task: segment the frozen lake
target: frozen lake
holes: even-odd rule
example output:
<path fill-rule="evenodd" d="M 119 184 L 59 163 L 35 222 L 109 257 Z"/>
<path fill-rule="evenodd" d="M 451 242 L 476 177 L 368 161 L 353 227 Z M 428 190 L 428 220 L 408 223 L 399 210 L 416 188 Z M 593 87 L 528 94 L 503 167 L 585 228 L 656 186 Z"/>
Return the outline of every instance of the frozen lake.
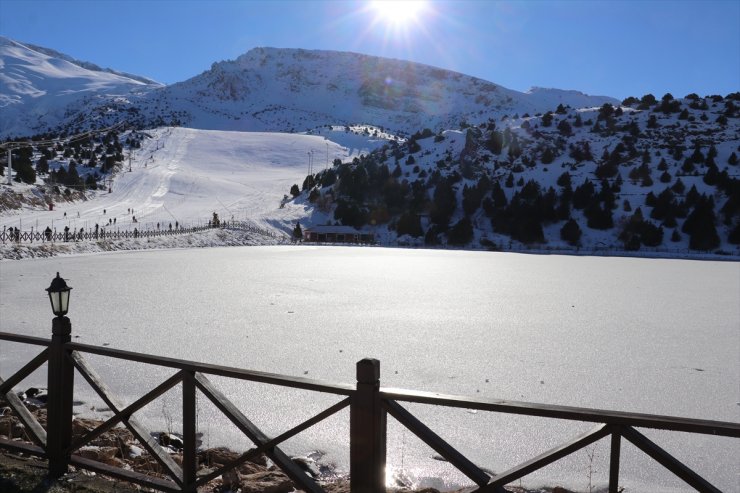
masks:
<path fill-rule="evenodd" d="M 136 252 L 0 262 L 0 330 L 49 337 L 52 313 L 44 290 L 57 270 L 73 286 L 70 315 L 76 341 L 245 368 L 348 383 L 353 383 L 355 362 L 366 356 L 381 360 L 381 383 L 388 386 L 518 400 L 740 422 L 740 263 L 732 262 L 522 255 L 502 253 L 364 248 L 284 246 Z M 420 419 L 481 466 L 498 473 L 593 427 L 587 424 L 408 405 Z M 333 396 L 213 379 L 268 436 L 278 434 L 339 400 Z M 738 439 L 640 430 L 724 491 L 739 491 Z M 431 459 L 435 453 L 389 418 L 388 466 L 435 488 L 469 484 L 448 464 Z M 608 480 L 609 439 L 597 443 L 593 462 L 583 450 L 523 480 L 525 485 L 562 485 L 587 491 L 589 468 L 597 486 Z M 342 470 L 348 468 L 348 410 L 289 441 L 284 449 L 297 454 L 319 449 Z M 692 490 L 624 441 L 620 483 L 630 491 L 672 492 Z M 128 403 L 172 372 L 90 356 L 91 363 Z M 202 397 L 197 416 L 207 445 L 248 446 Z M 179 400 L 173 391 L 142 411 L 153 429 L 179 428 Z M 39 350 L 0 341 L 0 374 L 6 377 Z M 82 412 L 102 405 L 77 376 Z M 36 373 L 22 384 L 44 384 L 43 374 Z"/>

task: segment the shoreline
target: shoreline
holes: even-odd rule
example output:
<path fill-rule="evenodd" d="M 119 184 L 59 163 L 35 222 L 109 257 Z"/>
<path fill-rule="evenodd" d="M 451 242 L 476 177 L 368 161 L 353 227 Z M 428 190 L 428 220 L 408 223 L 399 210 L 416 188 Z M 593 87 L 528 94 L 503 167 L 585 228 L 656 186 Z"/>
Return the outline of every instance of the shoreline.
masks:
<path fill-rule="evenodd" d="M 0 262 L 26 259 L 77 256 L 92 254 L 132 251 L 183 249 L 240 246 L 273 246 L 278 245 L 333 246 L 414 250 L 438 250 L 468 252 L 487 252 L 544 255 L 559 255 L 581 257 L 606 257 L 639 258 L 663 260 L 682 260 L 740 262 L 740 253 L 682 253 L 667 251 L 648 251 L 644 250 L 630 251 L 607 248 L 585 249 L 548 248 L 496 249 L 474 248 L 427 248 L 418 246 L 397 244 L 391 245 L 360 245 L 345 243 L 292 243 L 286 240 L 238 230 L 224 229 L 181 235 L 149 238 L 71 242 L 4 244 L 0 244 Z"/>

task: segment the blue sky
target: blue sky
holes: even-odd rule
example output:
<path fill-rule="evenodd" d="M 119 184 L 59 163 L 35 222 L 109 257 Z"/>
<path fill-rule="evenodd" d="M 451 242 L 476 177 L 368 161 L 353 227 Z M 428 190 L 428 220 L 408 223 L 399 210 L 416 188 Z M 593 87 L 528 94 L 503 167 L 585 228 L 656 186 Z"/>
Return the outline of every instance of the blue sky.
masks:
<path fill-rule="evenodd" d="M 383 17 L 368 1 L 217 1 L 176 0 L 124 1 L 105 0 L 75 1 L 1 0 L 0 5 L 0 33 L 18 41 L 41 45 L 99 65 L 146 76 L 168 84 L 181 81 L 207 70 L 213 62 L 232 59 L 256 46 L 352 51 L 420 62 L 476 76 L 521 92 L 533 86 L 580 90 L 587 93 L 621 98 L 646 94 L 683 96 L 691 92 L 722 95 L 740 90 L 740 0 L 714 1 L 429 1 L 417 16 L 403 23 L 397 18 L 398 6 L 389 5 L 390 18 Z"/>

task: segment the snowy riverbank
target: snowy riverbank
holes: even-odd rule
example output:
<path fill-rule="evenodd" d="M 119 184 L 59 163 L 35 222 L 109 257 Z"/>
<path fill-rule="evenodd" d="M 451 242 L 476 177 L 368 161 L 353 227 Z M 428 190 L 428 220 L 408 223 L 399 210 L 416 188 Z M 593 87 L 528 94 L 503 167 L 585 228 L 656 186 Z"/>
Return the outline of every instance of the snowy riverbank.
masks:
<path fill-rule="evenodd" d="M 0 244 L 0 260 L 18 260 L 28 258 L 45 258 L 63 255 L 75 255 L 119 251 L 131 251 L 161 249 L 200 248 L 231 246 L 270 246 L 290 243 L 289 237 L 263 234 L 247 231 L 227 229 L 218 229 L 198 232 L 190 234 L 144 238 L 111 239 L 94 241 L 39 243 L 8 243 Z M 502 251 L 540 255 L 561 255 L 650 258 L 695 260 L 740 261 L 740 256 L 735 252 L 717 253 L 691 252 L 687 250 L 664 251 L 653 250 L 628 251 L 613 249 L 569 249 L 547 248 L 530 248 L 522 250 L 512 249 Z M 396 248 L 419 248 L 396 244 L 378 246 Z"/>
<path fill-rule="evenodd" d="M 8 244 L 0 245 L 0 260 L 17 260 L 25 258 L 44 258 L 62 255 L 74 255 L 118 251 L 130 251 L 160 249 L 195 248 L 201 248 L 227 246 L 241 246 L 274 245 L 285 243 L 286 239 L 263 235 L 256 233 L 239 230 L 221 229 L 216 229 L 183 235 L 164 236 L 153 238 L 132 238 L 116 240 L 83 241 L 77 242 L 32 243 Z"/>

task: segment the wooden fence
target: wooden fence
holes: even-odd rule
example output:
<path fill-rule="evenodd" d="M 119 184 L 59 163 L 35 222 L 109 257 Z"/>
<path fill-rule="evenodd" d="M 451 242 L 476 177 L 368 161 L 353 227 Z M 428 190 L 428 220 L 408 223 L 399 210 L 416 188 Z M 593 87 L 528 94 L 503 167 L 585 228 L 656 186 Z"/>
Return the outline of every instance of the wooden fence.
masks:
<path fill-rule="evenodd" d="M 6 380 L 0 379 L 0 391 L 24 425 L 34 443 L 0 439 L 0 447 L 49 459 L 49 476 L 58 477 L 64 474 L 70 465 L 166 492 L 194 492 L 199 487 L 262 453 L 266 454 L 301 490 L 312 493 L 324 492 L 323 488 L 279 448 L 283 442 L 345 408 L 350 408 L 350 480 L 352 493 L 385 493 L 386 419 L 389 414 L 423 441 L 477 485 L 475 492 L 507 492 L 503 487 L 603 438 L 610 437 L 609 493 L 618 493 L 621 442 L 624 438 L 698 491 L 717 493 L 718 489 L 645 436 L 636 429 L 645 428 L 740 438 L 740 423 L 724 422 L 460 396 L 380 387 L 380 362 L 371 358 L 357 362 L 357 382 L 352 385 L 254 371 L 126 351 L 71 342 L 71 324 L 65 316 L 53 320 L 51 340 L 35 337 L 0 332 L 0 340 L 29 344 L 44 347 L 40 353 Z M 567 420 L 597 423 L 592 430 L 504 472 L 491 476 L 451 446 L 404 407 L 404 402 Z M 313 417 L 275 437 L 268 437 L 212 384 L 208 376 L 214 376 L 339 395 L 344 398 Z M 217 470 L 199 472 L 196 439 L 196 388 L 208 399 L 246 436 L 255 444 L 254 448 Z M 94 461 L 77 455 L 75 451 L 120 423 L 124 424 L 162 467 L 170 479 L 154 477 Z M 128 406 L 124 406 L 84 357 L 85 353 L 175 369 L 176 373 Z M 182 385 L 183 443 L 182 466 L 175 462 L 133 415 L 137 411 L 178 384 Z M 72 441 L 73 374 L 75 368 L 110 407 L 113 416 L 83 437 Z M 12 389 L 48 360 L 47 429 L 42 428 Z"/>
<path fill-rule="evenodd" d="M 205 231 L 216 228 L 247 231 L 264 236 L 275 238 L 287 237 L 257 226 L 252 223 L 244 221 L 225 221 L 216 226 L 209 225 L 169 228 L 120 230 L 105 227 L 86 231 L 82 229 L 75 231 L 71 229 L 64 231 L 50 230 L 39 230 L 21 231 L 15 228 L 4 228 L 0 234 L 0 243 L 42 243 L 120 240 L 143 238 L 152 238 L 168 236 L 190 234 Z"/>

